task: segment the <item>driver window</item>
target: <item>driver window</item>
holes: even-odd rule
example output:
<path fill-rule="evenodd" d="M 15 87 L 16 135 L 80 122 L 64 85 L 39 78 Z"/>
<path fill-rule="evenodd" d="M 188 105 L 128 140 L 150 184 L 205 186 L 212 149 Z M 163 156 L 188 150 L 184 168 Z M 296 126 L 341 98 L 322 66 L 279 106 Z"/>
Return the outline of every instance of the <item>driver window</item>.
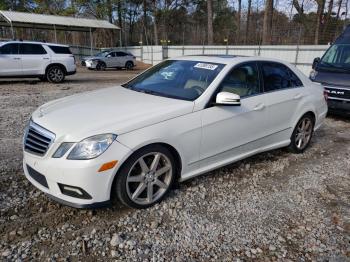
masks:
<path fill-rule="evenodd" d="M 220 92 L 228 92 L 240 95 L 240 97 L 244 97 L 254 95 L 260 93 L 259 79 L 257 66 L 255 62 L 247 63 L 238 66 L 231 70 L 228 74 L 224 79 L 220 86 Z"/>

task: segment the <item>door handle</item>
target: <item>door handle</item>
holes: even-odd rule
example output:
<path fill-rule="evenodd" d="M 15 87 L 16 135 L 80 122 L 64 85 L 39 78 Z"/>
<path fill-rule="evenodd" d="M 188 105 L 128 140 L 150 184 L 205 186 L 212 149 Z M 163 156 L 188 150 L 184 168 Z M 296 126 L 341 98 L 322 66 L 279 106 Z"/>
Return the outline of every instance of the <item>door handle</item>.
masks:
<path fill-rule="evenodd" d="M 256 105 L 253 110 L 255 111 L 259 111 L 265 108 L 265 105 L 263 103 L 259 103 L 261 104 Z"/>
<path fill-rule="evenodd" d="M 16 60 L 20 60 L 22 58 L 16 57 L 12 59 Z"/>
<path fill-rule="evenodd" d="M 45 60 L 49 60 L 50 59 L 46 57 L 42 58 Z"/>
<path fill-rule="evenodd" d="M 303 97 L 303 95 L 299 93 L 300 94 L 295 95 L 294 98 L 294 99 L 298 100 L 296 99 L 299 99 Z"/>

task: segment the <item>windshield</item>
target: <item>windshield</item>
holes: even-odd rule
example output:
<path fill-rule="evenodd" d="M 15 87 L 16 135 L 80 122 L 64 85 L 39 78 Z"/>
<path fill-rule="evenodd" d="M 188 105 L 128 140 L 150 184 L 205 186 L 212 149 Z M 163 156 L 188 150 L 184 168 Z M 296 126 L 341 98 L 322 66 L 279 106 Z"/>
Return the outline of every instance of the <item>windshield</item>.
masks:
<path fill-rule="evenodd" d="M 340 71 L 350 71 L 350 44 L 335 44 L 330 47 L 322 58 L 319 64 L 318 63 L 318 68 L 322 69 Z"/>
<path fill-rule="evenodd" d="M 98 53 L 94 56 L 103 57 L 104 57 L 108 55 L 110 51 L 104 51 L 99 53 Z"/>
<path fill-rule="evenodd" d="M 123 86 L 130 89 L 141 92 L 167 97 L 185 100 L 192 101 L 199 97 L 207 88 L 220 72 L 224 66 L 223 64 L 193 61 L 179 60 L 167 60 L 153 67 L 140 75 Z"/>

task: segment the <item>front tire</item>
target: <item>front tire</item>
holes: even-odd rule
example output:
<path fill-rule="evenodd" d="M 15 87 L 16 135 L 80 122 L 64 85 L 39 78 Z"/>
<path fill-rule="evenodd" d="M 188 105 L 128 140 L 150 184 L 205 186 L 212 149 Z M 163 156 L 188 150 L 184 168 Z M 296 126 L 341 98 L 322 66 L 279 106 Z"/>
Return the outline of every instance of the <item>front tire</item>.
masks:
<path fill-rule="evenodd" d="M 288 148 L 291 152 L 296 153 L 303 153 L 309 145 L 311 141 L 312 135 L 313 137 L 314 123 L 314 117 L 310 114 L 305 114 L 298 122 L 292 134 L 291 138 L 291 142 Z"/>
<path fill-rule="evenodd" d="M 54 83 L 60 83 L 64 81 L 65 77 L 65 73 L 64 69 L 60 66 L 56 65 L 49 67 L 46 72 L 46 78 L 49 82 Z"/>
<path fill-rule="evenodd" d="M 176 171 L 174 158 L 168 149 L 160 145 L 152 145 L 143 148 L 137 151 L 126 161 L 118 172 L 116 176 L 114 191 L 122 204 L 134 208 L 141 209 L 149 207 L 161 201 L 166 196 L 174 181 L 175 173 Z"/>
<path fill-rule="evenodd" d="M 96 69 L 99 71 L 105 71 L 106 69 L 106 64 L 104 62 L 100 62 L 96 65 Z"/>

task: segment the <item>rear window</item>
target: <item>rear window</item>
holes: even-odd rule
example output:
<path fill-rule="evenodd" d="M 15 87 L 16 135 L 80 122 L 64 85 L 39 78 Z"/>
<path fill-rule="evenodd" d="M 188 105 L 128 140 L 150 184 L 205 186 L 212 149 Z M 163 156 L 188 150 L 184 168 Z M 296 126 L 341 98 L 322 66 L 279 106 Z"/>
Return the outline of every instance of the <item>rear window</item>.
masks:
<path fill-rule="evenodd" d="M 54 53 L 59 54 L 72 54 L 69 48 L 70 47 L 60 46 L 49 46 L 49 47 Z"/>

